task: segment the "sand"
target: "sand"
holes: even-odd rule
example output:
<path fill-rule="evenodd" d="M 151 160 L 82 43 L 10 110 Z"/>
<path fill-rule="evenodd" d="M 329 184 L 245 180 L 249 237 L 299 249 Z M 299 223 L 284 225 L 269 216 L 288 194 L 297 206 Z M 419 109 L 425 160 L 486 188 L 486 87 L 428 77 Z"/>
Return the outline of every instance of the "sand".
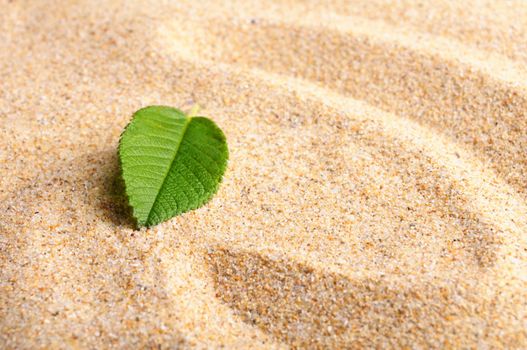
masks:
<path fill-rule="evenodd" d="M 375 0 L 289 1 L 44 1 L 0 0 L 0 349 L 266 348 L 527 348 L 527 4 L 523 1 L 401 1 Z M 195 103 L 226 132 L 231 157 L 219 194 L 206 206 L 149 229 L 135 230 L 119 193 L 117 150 L 119 136 L 135 110 L 155 103 L 188 109 Z"/>

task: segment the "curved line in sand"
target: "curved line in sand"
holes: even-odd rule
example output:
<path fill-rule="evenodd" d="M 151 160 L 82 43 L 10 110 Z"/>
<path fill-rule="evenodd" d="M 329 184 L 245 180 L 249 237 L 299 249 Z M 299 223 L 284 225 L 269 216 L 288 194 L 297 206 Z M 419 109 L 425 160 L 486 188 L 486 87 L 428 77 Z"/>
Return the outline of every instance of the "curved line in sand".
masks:
<path fill-rule="evenodd" d="M 523 25 L 527 25 L 527 8 L 524 1 L 506 1 L 501 2 L 491 1 L 484 2 L 478 1 L 449 2 L 445 1 L 426 2 L 418 1 L 395 1 L 387 2 L 383 0 L 335 1 L 321 3 L 306 1 L 273 0 L 275 5 L 288 7 L 288 20 L 292 13 L 301 17 L 308 16 L 313 13 L 317 14 L 317 22 L 329 22 L 339 17 L 353 19 L 359 16 L 374 22 L 381 22 L 389 25 L 397 31 L 404 28 L 408 31 L 426 33 L 436 36 L 441 36 L 449 41 L 456 40 L 466 46 L 477 46 L 480 50 L 498 52 L 508 57 L 521 60 L 527 57 L 521 55 L 527 47 L 527 37 L 521 29 Z M 252 15 L 258 17 L 260 12 Z M 470 13 L 466 12 L 469 7 Z M 270 10 L 269 15 L 273 16 Z"/>
<path fill-rule="evenodd" d="M 462 179 L 464 187 L 463 192 L 475 213 L 485 223 L 492 226 L 505 233 L 500 235 L 504 244 L 500 244 L 496 268 L 527 281 L 527 266 L 519 265 L 515 255 L 522 254 L 518 245 L 527 247 L 527 238 L 523 233 L 527 228 L 527 222 L 524 215 L 527 211 L 527 206 L 523 198 L 473 154 L 433 129 L 424 127 L 411 119 L 400 117 L 372 106 L 367 103 L 342 95 L 304 80 L 253 68 L 245 68 L 229 64 L 220 64 L 191 55 L 182 43 L 177 42 L 177 50 L 172 53 L 196 65 L 213 66 L 233 72 L 241 72 L 278 89 L 295 92 L 303 99 L 311 99 L 335 111 L 338 116 L 342 110 L 347 118 L 358 120 L 378 120 L 391 138 L 404 140 L 407 145 L 415 145 L 417 152 L 423 151 L 443 168 L 453 173 L 449 177 L 449 182 L 455 185 L 457 180 Z M 465 210 L 461 206 L 458 210 Z"/>
<path fill-rule="evenodd" d="M 407 28 L 390 24 L 384 21 L 368 19 L 360 16 L 344 16 L 336 14 L 328 15 L 321 18 L 317 13 L 309 12 L 301 12 L 294 8 L 289 8 L 287 18 L 282 17 L 279 21 L 272 12 L 258 12 L 259 25 L 272 27 L 279 26 L 285 26 L 310 30 L 337 32 L 343 35 L 349 35 L 356 39 L 365 38 L 373 44 L 381 45 L 387 49 L 394 46 L 400 47 L 412 52 L 441 58 L 445 62 L 459 63 L 476 70 L 501 83 L 517 89 L 523 94 L 527 94 L 527 68 L 523 62 L 519 62 L 504 55 L 483 50 L 457 40 L 416 30 L 415 28 Z M 220 23 L 237 23 L 234 21 L 229 21 L 224 18 L 214 18 L 210 20 Z"/>
<path fill-rule="evenodd" d="M 527 138 L 524 132 L 527 128 L 527 73 L 509 60 L 497 69 L 498 59 L 483 60 L 491 55 L 481 51 L 469 49 L 460 44 L 453 44 L 441 38 L 397 33 L 387 34 L 375 29 L 375 25 L 367 21 L 361 26 L 336 30 L 307 24 L 303 25 L 269 21 L 257 24 L 265 29 L 266 36 L 261 36 L 262 31 L 252 31 L 250 25 L 233 25 L 224 20 L 211 19 L 208 25 L 214 25 L 216 31 L 209 33 L 210 42 L 192 42 L 206 59 L 291 76 L 322 83 L 325 87 L 367 102 L 389 112 L 408 117 L 435 128 L 476 150 L 481 157 L 489 161 L 495 170 L 522 194 L 527 187 Z M 291 66 L 291 57 L 300 57 L 295 65 Z M 232 49 L 236 44 L 246 48 L 242 51 Z M 273 51 L 264 51 L 263 47 L 274 47 Z M 334 67 L 340 62 L 350 62 L 340 67 Z M 168 24 L 163 31 L 171 32 Z M 503 65 L 509 68 L 503 72 Z"/>

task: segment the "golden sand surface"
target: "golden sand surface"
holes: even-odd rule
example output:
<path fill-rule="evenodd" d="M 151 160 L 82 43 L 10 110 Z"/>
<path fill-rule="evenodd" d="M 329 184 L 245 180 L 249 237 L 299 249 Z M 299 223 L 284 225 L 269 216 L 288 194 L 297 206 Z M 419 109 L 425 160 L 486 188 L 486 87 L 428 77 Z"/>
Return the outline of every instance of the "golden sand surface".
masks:
<path fill-rule="evenodd" d="M 520 0 L 501 1 L 336 0 L 124 1 L 44 1 L 0 0 L 0 349 L 279 348 L 527 348 L 527 2 Z M 196 103 L 226 132 L 231 158 L 220 192 L 205 206 L 150 229 L 134 230 L 118 185 L 117 147 L 119 136 L 135 110 L 153 103 L 188 108 Z"/>

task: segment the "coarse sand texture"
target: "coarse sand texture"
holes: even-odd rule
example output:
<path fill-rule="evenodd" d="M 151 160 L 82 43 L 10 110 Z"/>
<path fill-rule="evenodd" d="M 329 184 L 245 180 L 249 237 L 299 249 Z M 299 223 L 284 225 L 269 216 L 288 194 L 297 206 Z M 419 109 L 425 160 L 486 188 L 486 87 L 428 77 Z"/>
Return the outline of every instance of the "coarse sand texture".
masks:
<path fill-rule="evenodd" d="M 0 0 L 0 349 L 249 349 L 304 348 L 527 349 L 527 2 L 520 0 L 400 0 L 309 0 L 149 1 L 99 0 L 55 1 Z M 228 167 L 218 193 L 205 206 L 148 229 L 135 230 L 122 195 L 117 154 L 119 136 L 135 111 L 149 105 L 165 105 L 188 109 L 196 103 L 225 133 L 230 151 Z"/>

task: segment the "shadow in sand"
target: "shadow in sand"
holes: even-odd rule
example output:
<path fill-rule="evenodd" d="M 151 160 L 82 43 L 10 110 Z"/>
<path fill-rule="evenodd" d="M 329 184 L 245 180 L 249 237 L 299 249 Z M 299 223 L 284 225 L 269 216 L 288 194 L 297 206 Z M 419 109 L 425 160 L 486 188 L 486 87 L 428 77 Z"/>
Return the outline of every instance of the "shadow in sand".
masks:
<path fill-rule="evenodd" d="M 101 200 L 98 204 L 99 208 L 105 213 L 105 217 L 111 221 L 115 225 L 120 226 L 124 226 L 128 228 L 138 228 L 134 219 L 133 219 L 131 207 L 129 206 L 125 191 L 125 185 L 121 175 L 120 167 L 117 155 L 115 151 L 109 151 L 100 155 L 105 159 L 107 159 L 107 166 L 103 170 L 100 189 L 100 194 Z"/>
<path fill-rule="evenodd" d="M 482 315 L 489 315 L 487 307 L 476 299 L 468 310 L 465 305 L 453 301 L 469 288 L 473 294 L 477 294 L 473 286 L 464 285 L 463 281 L 424 283 L 389 283 L 378 277 L 354 280 L 343 275 L 319 271 L 311 267 L 285 260 L 277 260 L 255 253 L 218 248 L 212 250 L 208 257 L 218 296 L 238 313 L 246 323 L 258 326 L 279 340 L 299 348 L 333 348 L 422 346 L 428 348 L 442 343 L 440 337 L 448 334 L 448 341 L 465 341 L 476 344 L 477 327 L 469 322 L 462 323 L 468 317 L 478 318 Z"/>

